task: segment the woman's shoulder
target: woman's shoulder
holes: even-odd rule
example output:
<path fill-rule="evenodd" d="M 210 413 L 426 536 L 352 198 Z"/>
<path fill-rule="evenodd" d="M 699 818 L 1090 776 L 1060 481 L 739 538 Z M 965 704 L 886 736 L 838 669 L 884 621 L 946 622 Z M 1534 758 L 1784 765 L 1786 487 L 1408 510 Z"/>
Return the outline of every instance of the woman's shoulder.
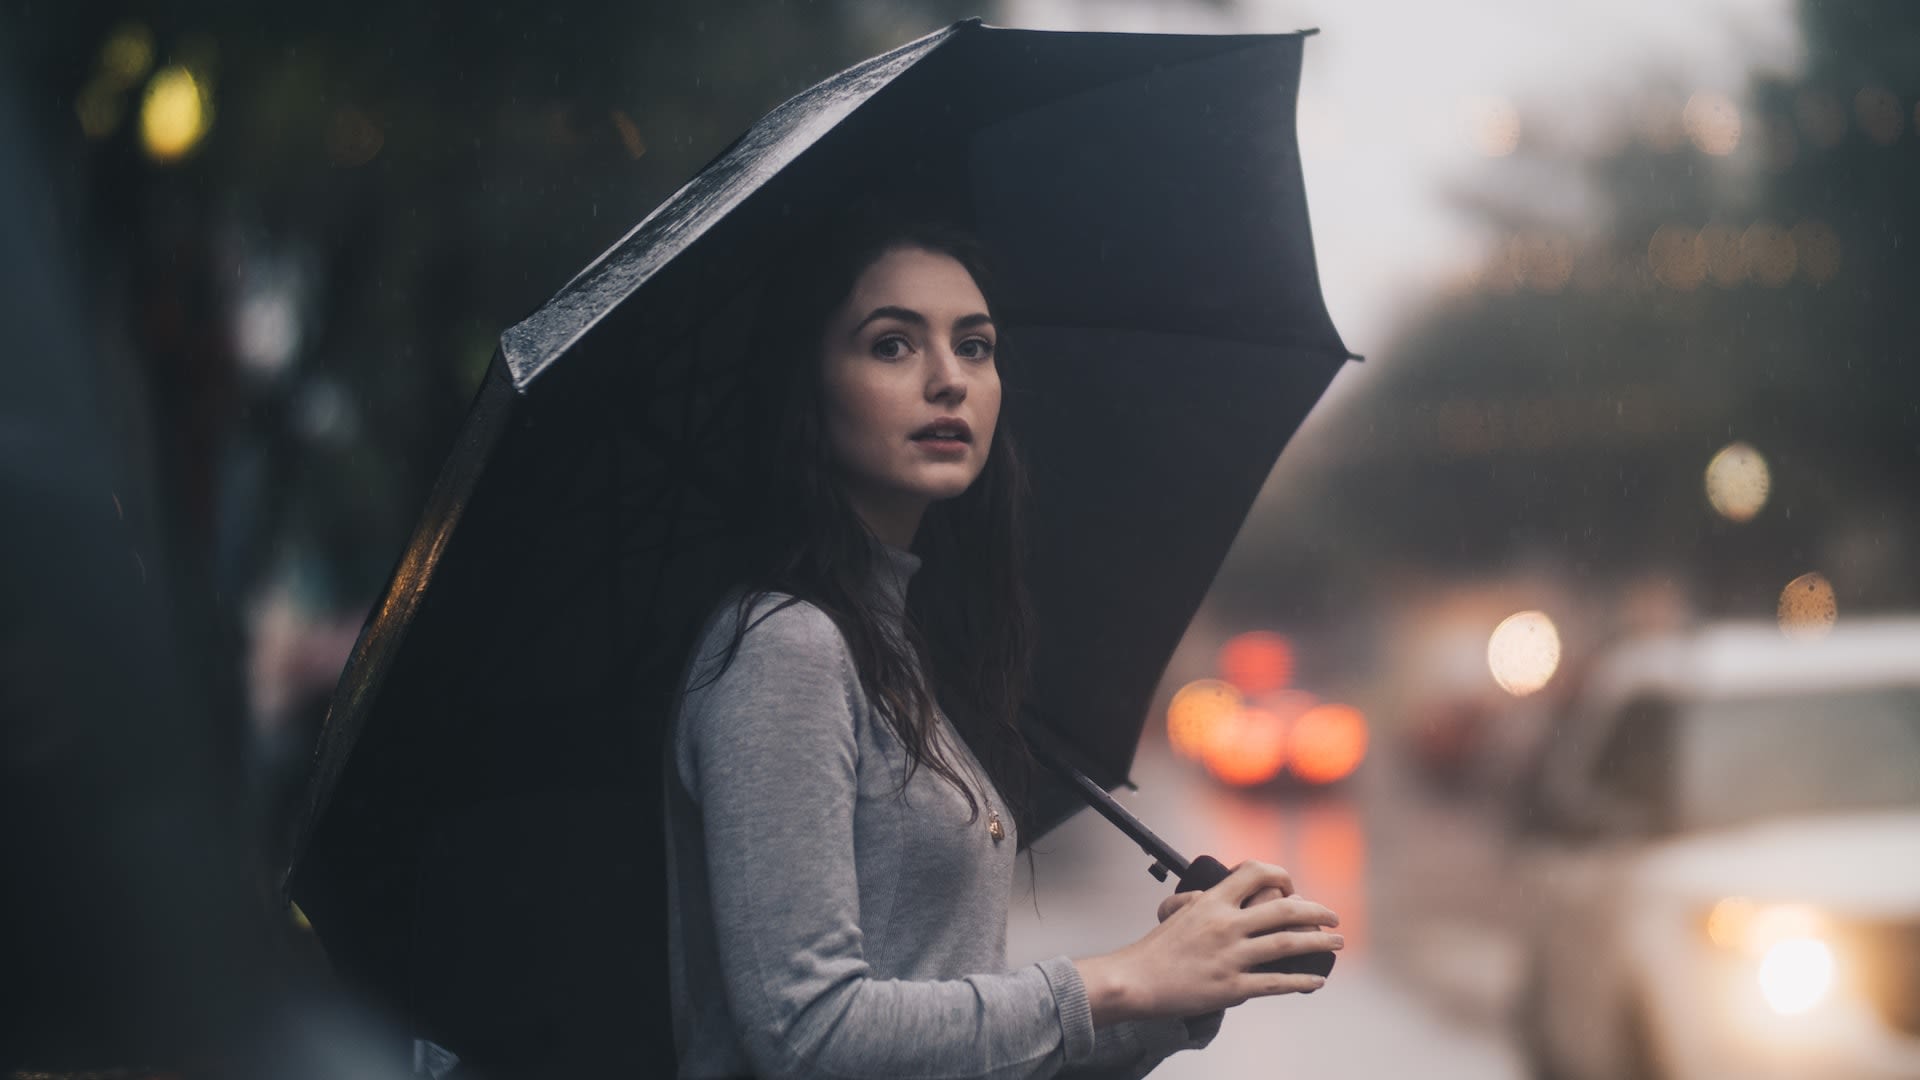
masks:
<path fill-rule="evenodd" d="M 740 656 L 813 663 L 837 660 L 847 650 L 837 625 L 823 609 L 803 598 L 777 590 L 752 590 L 751 604 L 742 605 L 751 590 L 737 585 L 724 595 L 709 614 L 700 638 L 700 657 L 706 662 L 724 656 L 738 635 Z"/>
<path fill-rule="evenodd" d="M 712 609 L 685 675 L 675 719 L 675 760 L 683 788 L 700 800 L 703 751 L 736 757 L 743 746 L 779 747 L 791 752 L 802 737 L 830 739 L 834 745 L 850 745 L 859 726 L 858 685 L 850 656 L 835 624 L 820 607 L 784 592 L 763 592 L 748 597 L 744 588 L 731 589 Z"/>

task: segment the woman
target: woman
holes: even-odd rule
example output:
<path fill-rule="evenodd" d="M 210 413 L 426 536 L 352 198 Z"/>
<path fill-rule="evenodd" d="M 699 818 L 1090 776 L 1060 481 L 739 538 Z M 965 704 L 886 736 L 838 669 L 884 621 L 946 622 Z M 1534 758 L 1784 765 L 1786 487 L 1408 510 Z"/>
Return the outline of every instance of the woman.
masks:
<path fill-rule="evenodd" d="M 1214 890 L 1168 897 L 1155 930 L 1116 953 L 1005 969 L 1006 918 L 1031 760 L 1014 724 L 1026 666 L 1028 617 L 1017 566 L 1021 472 L 1001 416 L 1000 347 L 980 258 L 964 236 L 944 227 L 876 218 L 835 227 L 777 278 L 759 327 L 765 464 L 755 565 L 706 622 L 689 659 L 666 762 L 671 974 L 680 1077 L 947 1077 L 1142 1076 L 1173 1051 L 1207 1045 L 1227 1008 L 1251 997 L 1315 989 L 1322 978 L 1247 970 L 1281 956 L 1342 947 L 1333 912 L 1295 895 L 1281 868 L 1246 862 Z"/>

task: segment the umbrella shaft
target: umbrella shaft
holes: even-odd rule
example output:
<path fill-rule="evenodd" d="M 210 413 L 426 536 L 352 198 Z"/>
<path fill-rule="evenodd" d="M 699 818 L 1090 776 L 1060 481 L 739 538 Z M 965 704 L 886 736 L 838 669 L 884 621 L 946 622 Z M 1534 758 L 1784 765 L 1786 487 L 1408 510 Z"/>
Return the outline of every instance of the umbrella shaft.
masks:
<path fill-rule="evenodd" d="M 1108 792 L 1080 771 L 1057 756 L 1045 745 L 1036 742 L 1033 747 L 1038 758 L 1074 785 L 1090 806 L 1105 817 L 1174 875 L 1185 878 L 1190 863 L 1110 796 Z"/>

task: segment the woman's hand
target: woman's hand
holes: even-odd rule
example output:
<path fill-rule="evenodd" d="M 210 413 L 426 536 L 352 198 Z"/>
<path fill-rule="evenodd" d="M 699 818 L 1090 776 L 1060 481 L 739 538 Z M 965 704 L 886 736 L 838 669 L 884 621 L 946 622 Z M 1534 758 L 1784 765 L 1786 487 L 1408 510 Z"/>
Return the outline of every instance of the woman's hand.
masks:
<path fill-rule="evenodd" d="M 1172 893 L 1159 904 L 1157 918 L 1159 922 L 1164 922 L 1174 913 L 1182 909 L 1203 895 L 1198 891 Z M 1274 899 L 1281 899 L 1294 893 L 1290 878 L 1285 886 L 1263 886 L 1248 899 L 1242 906 L 1247 907 Z"/>
<path fill-rule="evenodd" d="M 1076 961 L 1086 985 L 1095 1026 L 1147 1016 L 1191 1016 L 1231 1007 L 1251 998 L 1318 989 L 1326 979 L 1312 974 L 1254 972 L 1253 967 L 1289 956 L 1343 948 L 1343 937 L 1319 928 L 1338 926 L 1338 915 L 1323 906 L 1294 894 L 1290 876 L 1280 866 L 1249 860 L 1236 866 L 1226 879 L 1206 891 L 1174 894 L 1160 905 L 1161 922 L 1142 939 L 1112 954 Z"/>

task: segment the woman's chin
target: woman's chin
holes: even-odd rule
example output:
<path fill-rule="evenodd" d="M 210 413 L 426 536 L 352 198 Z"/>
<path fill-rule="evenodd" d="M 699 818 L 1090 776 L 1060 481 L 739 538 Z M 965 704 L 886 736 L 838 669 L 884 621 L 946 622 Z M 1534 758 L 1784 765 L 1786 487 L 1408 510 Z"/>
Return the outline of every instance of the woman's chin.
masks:
<path fill-rule="evenodd" d="M 977 478 L 981 470 L 968 461 L 961 460 L 952 462 L 921 463 L 902 479 L 902 487 L 926 498 L 936 500 L 952 498 L 964 492 Z"/>
<path fill-rule="evenodd" d="M 920 489 L 918 493 L 929 502 L 939 502 L 949 500 L 963 494 L 969 485 L 965 484 L 945 484 L 941 485 L 929 485 Z"/>

